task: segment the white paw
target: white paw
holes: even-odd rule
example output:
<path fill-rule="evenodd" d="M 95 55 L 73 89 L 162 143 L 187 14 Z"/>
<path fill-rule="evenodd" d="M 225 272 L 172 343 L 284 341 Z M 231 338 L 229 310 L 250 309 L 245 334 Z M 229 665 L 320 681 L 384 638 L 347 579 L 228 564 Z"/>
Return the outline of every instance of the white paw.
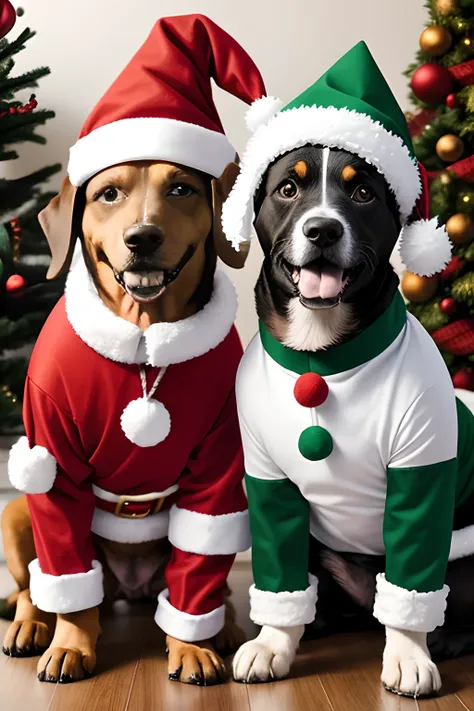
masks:
<path fill-rule="evenodd" d="M 247 683 L 266 682 L 281 679 L 289 675 L 290 669 L 295 657 L 299 640 L 302 634 L 300 627 L 294 628 L 276 628 L 264 626 L 257 638 L 246 643 L 236 653 L 233 663 L 233 676 L 236 681 Z"/>
<path fill-rule="evenodd" d="M 441 689 L 441 679 L 438 669 L 431 659 L 426 644 L 426 634 L 417 632 L 409 632 L 387 628 L 387 640 L 383 658 L 383 666 L 381 679 L 384 686 L 389 690 L 398 694 L 414 697 L 429 695 Z"/>

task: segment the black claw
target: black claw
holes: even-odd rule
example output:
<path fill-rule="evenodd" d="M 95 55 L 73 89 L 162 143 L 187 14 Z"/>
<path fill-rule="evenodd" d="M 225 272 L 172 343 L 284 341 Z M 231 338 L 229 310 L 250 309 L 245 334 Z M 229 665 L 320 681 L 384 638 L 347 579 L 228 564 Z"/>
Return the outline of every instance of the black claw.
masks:
<path fill-rule="evenodd" d="M 41 671 L 38 675 L 37 677 L 40 682 L 46 681 L 45 680 L 45 671 Z"/>
<path fill-rule="evenodd" d="M 61 673 L 61 675 L 58 683 L 63 684 L 65 684 L 72 683 L 74 680 L 72 676 L 73 675 Z"/>
<path fill-rule="evenodd" d="M 205 685 L 203 683 L 203 679 L 201 675 L 193 674 L 189 676 L 189 681 L 193 684 L 199 686 Z"/>
<path fill-rule="evenodd" d="M 180 676 L 181 672 L 181 666 L 180 668 L 173 672 L 170 672 L 169 675 L 169 680 L 174 681 L 179 681 Z"/>

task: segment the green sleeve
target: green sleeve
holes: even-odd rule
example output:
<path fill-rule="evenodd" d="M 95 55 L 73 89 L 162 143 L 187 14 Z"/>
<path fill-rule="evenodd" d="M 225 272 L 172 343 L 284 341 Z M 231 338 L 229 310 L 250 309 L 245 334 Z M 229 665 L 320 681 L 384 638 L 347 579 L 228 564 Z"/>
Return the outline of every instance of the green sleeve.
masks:
<path fill-rule="evenodd" d="M 265 480 L 246 475 L 245 479 L 249 504 L 250 524 L 252 539 L 252 564 L 255 586 L 260 590 L 271 592 L 292 592 L 306 589 L 308 585 L 309 528 L 309 503 L 304 499 L 297 486 L 287 479 L 275 480 Z"/>
<path fill-rule="evenodd" d="M 392 584 L 411 591 L 428 592 L 440 590 L 444 584 L 452 534 L 456 490 L 457 470 L 457 458 L 431 465 L 403 468 L 387 468 L 387 490 L 383 531 L 386 559 L 386 579 Z"/>

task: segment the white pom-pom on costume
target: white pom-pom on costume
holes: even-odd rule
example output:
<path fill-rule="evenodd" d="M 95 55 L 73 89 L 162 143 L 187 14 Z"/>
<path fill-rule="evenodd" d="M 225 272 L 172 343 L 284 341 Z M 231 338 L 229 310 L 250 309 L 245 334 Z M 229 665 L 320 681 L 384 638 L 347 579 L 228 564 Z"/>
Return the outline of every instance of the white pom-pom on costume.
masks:
<path fill-rule="evenodd" d="M 167 437 L 170 431 L 171 423 L 169 412 L 162 403 L 156 400 L 142 397 L 141 398 L 131 401 L 124 410 L 121 416 L 121 426 L 123 431 L 128 439 L 135 444 L 141 447 L 149 447 L 157 445 Z"/>
<path fill-rule="evenodd" d="M 443 270 L 447 265 L 451 258 L 452 247 L 444 226 L 439 227 L 437 216 L 429 220 L 420 220 L 404 226 L 401 232 L 399 250 L 402 261 L 409 271 L 420 276 L 431 276 Z"/>
<path fill-rule="evenodd" d="M 23 436 L 11 447 L 8 463 L 8 476 L 13 487 L 20 491 L 30 494 L 40 494 L 48 492 L 53 486 L 56 477 L 57 465 L 55 457 L 49 453 L 45 447 L 36 445 L 30 448 L 27 436 Z"/>
<path fill-rule="evenodd" d="M 245 116 L 246 127 L 253 133 L 262 125 L 267 123 L 283 107 L 283 103 L 280 99 L 270 96 L 266 96 L 256 100 L 252 103 Z"/>

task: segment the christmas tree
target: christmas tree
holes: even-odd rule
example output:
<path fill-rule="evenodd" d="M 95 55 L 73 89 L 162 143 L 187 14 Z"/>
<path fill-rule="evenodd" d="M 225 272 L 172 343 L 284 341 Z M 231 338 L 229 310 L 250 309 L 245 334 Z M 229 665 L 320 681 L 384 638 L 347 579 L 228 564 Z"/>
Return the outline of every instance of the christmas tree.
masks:
<path fill-rule="evenodd" d="M 64 282 L 46 282 L 49 249 L 37 219 L 38 212 L 47 204 L 53 195 L 43 191 L 40 185 L 60 169 L 61 165 L 53 165 L 16 179 L 0 178 L 0 434 L 12 432 L 21 426 L 21 402 L 29 354 L 33 344 L 47 316 L 64 289 Z M 15 23 L 15 11 L 7 0 L 0 0 L 0 94 L 0 161 L 11 161 L 19 157 L 13 147 L 24 142 L 45 143 L 45 139 L 36 133 L 36 129 L 54 116 L 54 112 L 38 109 L 35 94 L 25 103 L 16 100 L 16 93 L 37 86 L 38 80 L 50 73 L 45 66 L 17 76 L 12 75 L 15 55 L 24 49 L 35 33 L 26 29 L 10 42 L 5 37 Z"/>
<path fill-rule="evenodd" d="M 431 215 L 438 215 L 440 224 L 444 224 L 454 249 L 451 261 L 442 273 L 423 278 L 407 271 L 402 280 L 402 291 L 408 301 L 408 308 L 430 333 L 438 346 L 450 370 L 455 386 L 474 390 L 474 0 L 430 0 L 426 3 L 430 18 L 420 38 L 420 49 L 415 63 L 408 68 L 405 75 L 410 79 L 411 99 L 417 113 L 407 113 L 408 124 L 413 140 L 416 156 L 428 172 Z"/>

